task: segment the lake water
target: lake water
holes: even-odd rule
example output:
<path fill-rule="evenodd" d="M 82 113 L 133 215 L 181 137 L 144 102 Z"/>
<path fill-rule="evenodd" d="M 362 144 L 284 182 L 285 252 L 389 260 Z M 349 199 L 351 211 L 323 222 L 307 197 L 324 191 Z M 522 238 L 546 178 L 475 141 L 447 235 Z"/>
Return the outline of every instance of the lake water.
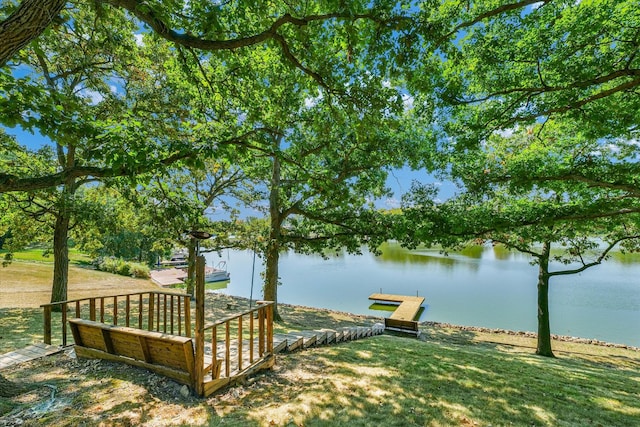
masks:
<path fill-rule="evenodd" d="M 394 244 L 386 244 L 380 257 L 367 252 L 359 256 L 347 254 L 328 258 L 287 253 L 282 255 L 280 266 L 281 285 L 278 290 L 278 302 L 366 314 L 384 316 L 389 313 L 370 309 L 369 295 L 378 292 L 405 295 L 419 295 L 425 297 L 425 310 L 420 319 L 454 324 L 526 331 L 537 331 L 537 266 L 530 265 L 528 257 L 498 248 L 472 248 L 465 252 L 446 256 L 439 254 L 437 250 L 407 251 Z M 604 264 L 591 268 L 580 274 L 552 277 L 550 284 L 551 333 L 595 339 L 640 347 L 640 257 L 618 254 Z M 225 251 L 222 256 L 207 254 L 208 265 L 215 265 L 221 260 L 226 261 L 232 279 L 220 292 L 246 297 L 250 297 L 253 253 L 249 251 Z M 253 299 L 262 299 L 262 285 L 260 274 L 263 268 L 261 259 L 256 257 Z M 553 265 L 552 271 L 564 267 Z"/>

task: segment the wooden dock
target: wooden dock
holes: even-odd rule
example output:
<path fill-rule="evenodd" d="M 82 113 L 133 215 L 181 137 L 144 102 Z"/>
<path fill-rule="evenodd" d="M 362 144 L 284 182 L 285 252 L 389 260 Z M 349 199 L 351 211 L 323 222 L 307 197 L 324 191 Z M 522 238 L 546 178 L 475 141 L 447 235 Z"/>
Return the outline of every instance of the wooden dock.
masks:
<path fill-rule="evenodd" d="M 184 284 L 183 278 L 186 278 L 187 273 L 184 270 L 176 268 L 167 268 L 165 269 L 151 270 L 150 274 L 151 280 L 157 284 L 162 287 L 170 287 L 174 285 Z"/>
<path fill-rule="evenodd" d="M 385 319 L 385 329 L 401 332 L 406 332 L 418 335 L 418 322 L 414 320 L 426 298 L 417 296 L 406 296 L 389 294 L 375 293 L 369 296 L 370 300 L 385 302 L 395 303 L 399 304 L 395 311 L 389 317 Z"/>

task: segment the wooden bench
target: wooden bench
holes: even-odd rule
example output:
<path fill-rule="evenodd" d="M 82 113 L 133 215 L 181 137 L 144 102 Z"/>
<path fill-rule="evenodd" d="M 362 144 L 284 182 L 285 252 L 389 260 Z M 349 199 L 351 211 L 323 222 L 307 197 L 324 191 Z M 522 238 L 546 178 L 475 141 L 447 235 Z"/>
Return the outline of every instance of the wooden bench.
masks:
<path fill-rule="evenodd" d="M 123 362 L 131 365 L 145 368 L 171 378 L 179 382 L 195 388 L 195 358 L 193 342 L 191 338 L 120 326 L 111 325 L 84 319 L 74 318 L 68 320 L 75 342 L 75 350 L 78 357 L 99 358 L 112 361 Z M 222 360 L 218 360 L 212 375 L 214 379 L 219 377 Z M 211 359 L 204 361 L 204 370 L 205 374 L 212 371 Z"/>

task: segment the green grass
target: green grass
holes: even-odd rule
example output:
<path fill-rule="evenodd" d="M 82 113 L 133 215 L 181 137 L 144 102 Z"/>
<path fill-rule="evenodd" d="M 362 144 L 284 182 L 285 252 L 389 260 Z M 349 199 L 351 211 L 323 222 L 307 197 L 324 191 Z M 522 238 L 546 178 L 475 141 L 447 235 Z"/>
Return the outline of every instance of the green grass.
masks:
<path fill-rule="evenodd" d="M 419 340 L 388 335 L 278 356 L 275 368 L 236 387 L 227 389 L 207 399 L 180 396 L 178 384 L 142 369 L 103 361 L 74 360 L 62 354 L 5 369 L 1 374 L 10 380 L 27 386 L 30 392 L 16 397 L 0 399 L 0 417 L 46 405 L 51 395 L 51 386 L 56 388 L 57 409 L 27 419 L 24 425 L 74 426 L 79 425 L 310 426 L 640 426 L 640 352 L 636 350 L 554 341 L 555 359 L 534 356 L 535 340 L 524 336 L 466 330 L 435 325 L 421 327 L 423 334 Z M 0 348 L 17 348 L 40 339 L 42 329 L 40 308 L 8 308 L 0 310 Z M 325 310 L 281 305 L 280 310 L 285 322 L 275 325 L 279 332 L 372 323 L 374 319 Z M 230 303 L 236 303 L 236 311 L 243 311 L 246 301 L 222 295 L 207 294 L 207 322 L 227 316 Z M 45 269 L 46 265 L 18 263 L 8 269 L 4 281 L 27 274 L 17 267 L 27 267 L 32 274 Z M 105 274 L 78 269 L 77 274 L 96 274 L 94 281 Z M 124 277 L 109 276 L 108 289 Z"/>
<path fill-rule="evenodd" d="M 278 394 L 282 406 L 270 409 L 275 397 L 263 398 L 253 393 L 244 396 L 246 402 L 258 401 L 250 408 L 236 408 L 231 413 L 239 425 L 248 418 L 258 425 L 261 419 L 274 419 L 278 425 L 291 419 L 296 425 L 313 426 L 327 425 L 327 419 L 335 426 L 471 425 L 564 426 L 592 425 L 615 426 L 636 425 L 640 419 L 640 379 L 638 358 L 632 367 L 619 366 L 615 363 L 571 358 L 544 359 L 525 352 L 488 344 L 456 344 L 383 336 L 378 338 L 286 356 L 285 368 L 300 372 L 295 382 L 284 384 Z"/>
<path fill-rule="evenodd" d="M 586 426 L 637 426 L 640 419 L 640 355 L 635 351 L 604 348 L 582 344 L 556 343 L 558 359 L 543 358 L 533 355 L 531 347 L 482 341 L 484 337 L 477 332 L 437 329 L 425 331 L 426 341 L 386 335 L 327 347 L 315 348 L 279 356 L 275 370 L 257 376 L 252 382 L 225 390 L 207 399 L 180 396 L 174 387 L 164 391 L 157 386 L 171 382 L 141 369 L 108 362 L 72 361 L 62 355 L 6 371 L 9 379 L 29 384 L 36 389 L 44 384 L 56 386 L 59 402 L 70 402 L 64 411 L 43 415 L 28 425 L 74 426 L 81 422 L 87 425 L 99 425 L 99 420 L 110 420 L 118 425 L 134 425 L 145 419 L 146 425 L 233 426 Z M 0 400 L 0 407 L 13 412 L 22 407 L 19 398 Z"/>
<path fill-rule="evenodd" d="M 53 254 L 49 253 L 46 253 L 45 249 L 39 248 L 31 248 L 16 252 L 13 252 L 13 260 L 36 262 L 53 263 Z M 91 258 L 87 255 L 73 248 L 69 249 L 69 258 L 71 264 L 84 265 L 91 263 Z M 0 258 L 4 258 L 4 255 L 8 252 L 5 250 L 0 250 Z"/>
<path fill-rule="evenodd" d="M 43 342 L 43 310 L 39 308 L 4 308 L 0 310 L 0 354 L 6 353 L 36 343 Z"/>

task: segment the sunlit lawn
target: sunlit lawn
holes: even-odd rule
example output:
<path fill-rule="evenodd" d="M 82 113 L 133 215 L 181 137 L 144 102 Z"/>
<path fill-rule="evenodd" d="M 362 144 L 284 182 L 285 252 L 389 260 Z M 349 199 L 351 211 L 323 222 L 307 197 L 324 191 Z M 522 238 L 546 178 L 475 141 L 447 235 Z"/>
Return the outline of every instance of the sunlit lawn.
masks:
<path fill-rule="evenodd" d="M 43 248 L 30 248 L 12 254 L 14 260 L 21 261 L 29 261 L 38 262 L 53 263 L 53 253 L 47 253 Z M 69 249 L 69 258 L 71 264 L 86 264 L 90 263 L 91 259 L 89 256 L 73 248 Z M 0 257 L 3 258 L 7 251 L 3 250 L 0 250 Z"/>
<path fill-rule="evenodd" d="M 386 335 L 335 346 L 316 348 L 279 356 L 274 371 L 256 377 L 256 381 L 226 390 L 207 399 L 182 396 L 178 393 L 162 394 L 147 387 L 141 380 L 153 375 L 141 369 L 100 361 L 101 370 L 89 369 L 84 361 L 74 362 L 61 355 L 3 370 L 2 375 L 38 390 L 56 387 L 56 396 L 65 407 L 34 421 L 34 425 L 74 426 L 79 424 L 102 425 L 288 426 L 507 426 L 640 426 L 640 352 L 635 350 L 553 341 L 557 359 L 542 358 L 534 355 L 535 341 L 523 336 L 463 330 L 449 327 L 423 326 L 421 340 Z M 51 264 L 16 262 L 0 272 L 0 300 L 4 299 L 4 308 L 0 309 L 0 352 L 41 340 L 42 313 L 33 300 L 49 286 Z M 371 322 L 371 319 L 335 312 L 282 305 L 280 311 L 286 321 L 277 325 L 277 331 L 301 330 Z M 85 286 L 87 292 L 120 291 L 135 285 L 150 286 L 148 282 L 75 267 L 72 274 L 74 287 Z M 209 295 L 207 305 L 211 318 L 220 318 L 233 304 L 238 309 L 247 302 L 222 295 Z M 30 293 L 32 287 L 40 289 L 27 297 L 33 304 L 20 308 L 11 306 L 11 293 L 1 291 L 13 288 L 13 293 Z M 18 411 L 29 406 L 18 398 L 0 400 L 0 412 Z"/>
<path fill-rule="evenodd" d="M 63 354 L 6 371 L 8 378 L 40 389 L 44 383 L 57 388 L 57 398 L 64 406 L 63 410 L 44 415 L 31 425 L 73 426 L 82 425 L 298 426 L 637 426 L 640 419 L 640 355 L 636 351 L 572 344 L 564 352 L 564 344 L 558 343 L 557 360 L 534 356 L 530 347 L 478 342 L 476 332 L 439 332 L 427 341 L 390 336 L 383 336 L 327 347 L 314 348 L 280 356 L 273 371 L 259 375 L 254 381 L 224 390 L 208 399 L 181 396 L 175 391 L 163 394 L 146 387 L 146 378 L 156 376 L 140 369 L 103 361 L 99 370 L 89 361 L 71 362 Z M 20 407 L 19 399 L 5 400 L 0 404 L 9 412 Z"/>
<path fill-rule="evenodd" d="M 237 402 L 223 403 L 219 410 L 241 425 L 249 418 L 257 425 L 285 425 L 289 422 L 306 426 L 337 425 L 351 426 L 452 425 L 582 426 L 587 425 L 636 426 L 640 420 L 640 355 L 632 352 L 619 358 L 577 357 L 560 351 L 558 360 L 543 358 L 531 354 L 531 349 L 482 343 L 450 344 L 384 336 L 349 344 L 306 351 L 281 358 L 280 374 L 266 395 L 261 391 L 249 392 L 242 397 L 243 406 Z M 582 346 L 582 351 L 588 350 L 589 346 Z"/>

